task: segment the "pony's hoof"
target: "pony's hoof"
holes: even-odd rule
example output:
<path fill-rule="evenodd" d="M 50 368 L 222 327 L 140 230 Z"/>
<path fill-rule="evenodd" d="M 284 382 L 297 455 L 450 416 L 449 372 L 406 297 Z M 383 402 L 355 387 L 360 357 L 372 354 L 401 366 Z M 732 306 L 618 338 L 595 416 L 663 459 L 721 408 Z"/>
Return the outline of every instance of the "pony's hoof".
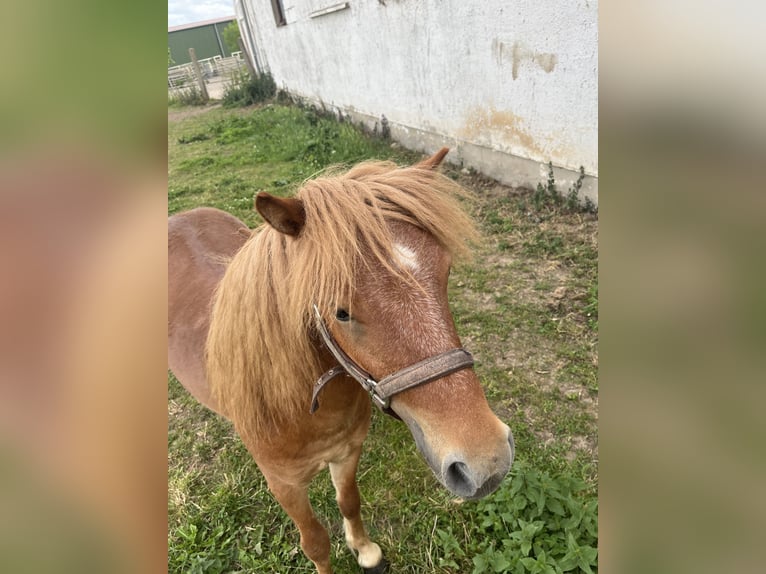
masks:
<path fill-rule="evenodd" d="M 388 570 L 389 565 L 387 560 L 383 557 L 379 563 L 379 564 L 373 567 L 369 568 L 363 568 L 364 574 L 385 574 Z"/>

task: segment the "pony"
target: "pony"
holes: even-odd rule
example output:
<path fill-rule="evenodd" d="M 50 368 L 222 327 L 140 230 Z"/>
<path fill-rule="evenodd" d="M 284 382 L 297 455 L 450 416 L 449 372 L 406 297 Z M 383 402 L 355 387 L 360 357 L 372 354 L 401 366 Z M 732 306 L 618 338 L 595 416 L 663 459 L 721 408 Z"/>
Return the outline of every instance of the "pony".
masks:
<path fill-rule="evenodd" d="M 356 474 L 362 446 L 370 426 L 372 402 L 408 426 L 419 450 L 441 484 L 458 497 L 472 500 L 493 493 L 509 470 L 515 453 L 511 430 L 492 413 L 467 352 L 462 350 L 447 299 L 447 282 L 452 263 L 467 256 L 478 234 L 459 202 L 461 187 L 435 170 L 449 150 L 445 148 L 415 165 L 401 168 L 390 162 L 363 162 L 344 174 L 330 174 L 305 182 L 294 197 L 282 198 L 259 192 L 254 207 L 266 222 L 253 231 L 233 216 L 212 208 L 200 208 L 169 217 L 169 367 L 184 387 L 204 405 L 230 420 L 266 479 L 270 491 L 299 529 L 301 548 L 320 574 L 332 574 L 329 535 L 313 512 L 308 495 L 309 482 L 328 466 L 343 520 L 346 542 L 365 573 L 386 572 L 387 563 L 379 546 L 369 538 L 362 523 Z"/>

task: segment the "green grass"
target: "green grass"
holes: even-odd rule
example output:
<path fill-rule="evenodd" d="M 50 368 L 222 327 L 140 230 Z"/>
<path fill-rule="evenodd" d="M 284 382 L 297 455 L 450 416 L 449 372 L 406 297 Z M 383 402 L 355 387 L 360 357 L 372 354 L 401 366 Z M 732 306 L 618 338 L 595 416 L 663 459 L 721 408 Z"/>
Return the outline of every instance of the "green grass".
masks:
<path fill-rule="evenodd" d="M 494 409 L 514 432 L 518 454 L 510 475 L 495 494 L 479 502 L 456 502 L 437 482 L 420 457 L 405 426 L 376 412 L 358 474 L 365 523 L 397 573 L 597 572 L 597 342 L 598 338 L 597 217 L 557 199 L 506 188 L 477 176 L 446 169 L 447 173 L 476 195 L 472 210 L 486 239 L 471 265 L 454 269 L 449 288 L 452 310 L 464 343 L 477 359 L 476 369 Z M 269 493 L 260 473 L 229 424 L 197 404 L 170 374 L 168 447 L 169 481 L 169 572 L 314 572 L 311 563 L 300 553 L 298 532 Z M 202 205 L 225 209 L 252 226 L 260 222 L 252 207 L 253 195 L 261 190 L 284 196 L 329 164 L 351 164 L 371 157 L 411 164 L 418 156 L 366 135 L 352 125 L 297 107 L 271 105 L 243 110 L 214 109 L 169 123 L 169 209 L 171 213 Z M 327 473 L 318 476 L 310 494 L 316 511 L 330 531 L 335 572 L 359 572 L 356 562 L 344 545 L 341 519 Z"/>
<path fill-rule="evenodd" d="M 210 205 L 228 211 L 252 225 L 258 220 L 252 209 L 252 200 L 255 192 L 262 191 L 285 196 L 302 182 L 327 167 L 336 164 L 353 164 L 372 157 L 381 159 L 400 158 L 386 141 L 367 137 L 351 123 L 339 123 L 333 118 L 321 117 L 312 111 L 295 107 L 268 105 L 255 111 L 229 111 L 217 108 L 204 115 L 169 123 L 169 211 L 173 213 L 202 205 Z"/>

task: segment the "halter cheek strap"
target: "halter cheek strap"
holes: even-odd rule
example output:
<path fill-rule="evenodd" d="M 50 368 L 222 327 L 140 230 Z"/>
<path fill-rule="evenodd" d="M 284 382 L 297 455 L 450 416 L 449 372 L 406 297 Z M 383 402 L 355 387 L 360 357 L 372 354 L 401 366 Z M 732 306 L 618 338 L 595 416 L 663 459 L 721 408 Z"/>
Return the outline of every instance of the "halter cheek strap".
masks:
<path fill-rule="evenodd" d="M 428 358 L 393 373 L 378 381 L 345 353 L 329 331 L 316 305 L 313 306 L 317 329 L 323 341 L 339 364 L 322 375 L 314 385 L 310 413 L 313 414 L 319 407 L 318 396 L 325 385 L 336 376 L 345 373 L 355 379 L 370 395 L 374 403 L 386 413 L 398 418 L 390 408 L 391 397 L 410 388 L 430 382 L 466 368 L 472 367 L 474 363 L 471 353 L 461 348 L 453 349 Z"/>

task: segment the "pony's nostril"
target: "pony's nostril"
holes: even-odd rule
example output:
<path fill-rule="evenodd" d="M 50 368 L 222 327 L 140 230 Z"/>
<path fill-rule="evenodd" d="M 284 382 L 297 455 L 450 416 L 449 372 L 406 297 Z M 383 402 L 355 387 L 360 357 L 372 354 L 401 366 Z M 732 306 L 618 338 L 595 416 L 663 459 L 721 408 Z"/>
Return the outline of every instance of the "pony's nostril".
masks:
<path fill-rule="evenodd" d="M 447 487 L 455 493 L 464 497 L 471 497 L 476 491 L 476 486 L 472 477 L 468 466 L 462 462 L 456 461 L 449 465 L 447 469 L 445 478 Z"/>

